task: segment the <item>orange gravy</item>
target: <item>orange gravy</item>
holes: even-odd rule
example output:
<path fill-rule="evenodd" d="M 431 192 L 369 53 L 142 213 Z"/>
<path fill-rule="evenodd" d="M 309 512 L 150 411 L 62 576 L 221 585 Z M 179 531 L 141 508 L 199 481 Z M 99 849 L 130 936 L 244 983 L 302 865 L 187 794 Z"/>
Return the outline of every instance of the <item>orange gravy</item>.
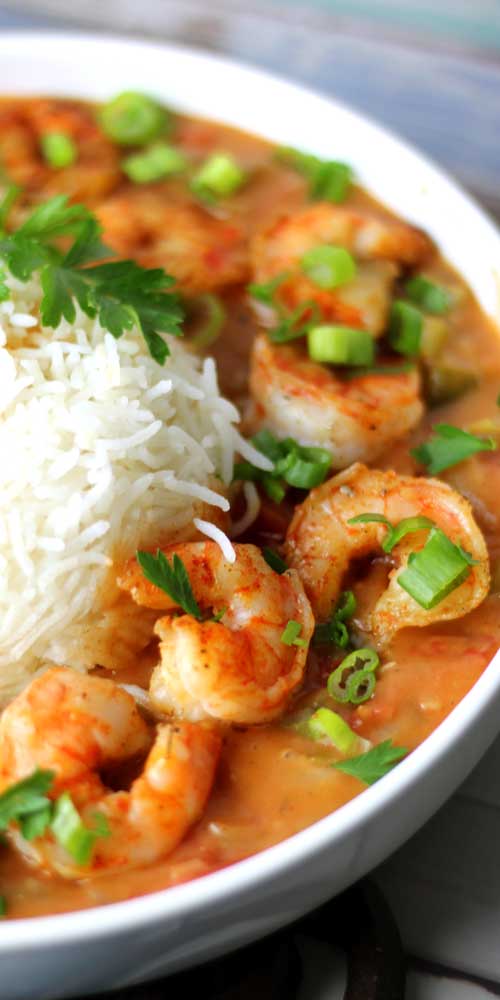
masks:
<path fill-rule="evenodd" d="M 8 848 L 0 851 L 0 888 L 9 903 L 9 917 L 17 918 L 76 910 L 145 894 L 212 872 L 279 842 L 331 812 L 362 791 L 361 782 L 332 768 L 336 756 L 281 724 L 251 728 L 235 727 L 227 731 L 216 783 L 203 819 L 168 858 L 147 868 L 71 882 L 37 873 Z M 500 552 L 500 452 L 478 454 L 442 476 L 470 499 L 491 553 L 494 590 L 480 608 L 466 617 L 448 624 L 400 632 L 388 650 L 373 697 L 367 703 L 341 711 L 352 728 L 365 738 L 377 742 L 388 738 L 410 750 L 426 739 L 472 687 L 500 645 L 500 582 L 495 572 Z M 460 289 L 461 304 L 453 313 L 453 334 L 446 349 L 446 363 L 469 369 L 477 375 L 477 385 L 458 400 L 428 411 L 418 431 L 376 463 L 408 474 L 417 471 L 408 449 L 429 435 L 431 425 L 445 421 L 465 428 L 475 421 L 495 417 L 500 381 L 500 339 L 464 283 L 436 252 L 425 273 Z M 273 159 L 268 143 L 220 125 L 178 118 L 175 137 L 183 149 L 205 154 L 216 147 L 234 154 L 245 168 L 252 168 L 252 180 L 231 202 L 229 221 L 239 223 L 249 234 L 259 225 L 304 204 L 307 196 L 305 180 Z M 219 366 L 221 390 L 235 400 L 245 414 L 249 352 L 255 328 L 243 286 L 222 294 L 228 317 L 223 334 L 211 350 Z M 287 519 L 267 504 L 267 512 L 249 537 L 279 541 Z M 312 702 L 324 685 L 330 661 L 315 662 L 306 693 L 299 696 L 298 705 Z M 349 204 L 368 206 L 384 217 L 389 213 L 356 188 Z M 359 600 L 367 599 L 372 584 L 370 575 L 353 585 Z M 173 200 L 183 201 L 188 196 L 177 180 L 167 182 Z M 119 679 L 144 683 L 144 670 L 140 667 Z M 36 179 L 28 190 L 28 200 L 36 200 L 39 190 Z M 122 193 L 132 187 L 123 177 L 115 181 Z M 0 130 L 2 117 L 13 102 L 0 101 Z M 50 188 L 57 187 L 57 178 L 50 174 Z"/>

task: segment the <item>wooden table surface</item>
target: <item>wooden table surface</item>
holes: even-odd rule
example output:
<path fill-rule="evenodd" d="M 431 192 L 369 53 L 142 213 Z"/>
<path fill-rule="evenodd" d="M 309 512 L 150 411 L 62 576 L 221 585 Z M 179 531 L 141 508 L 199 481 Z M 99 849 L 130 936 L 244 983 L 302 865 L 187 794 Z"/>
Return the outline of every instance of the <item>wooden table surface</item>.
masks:
<path fill-rule="evenodd" d="M 496 0 L 411 4 L 379 3 L 379 16 L 367 25 L 359 20 L 370 5 L 357 0 L 352 4 L 319 0 L 305 8 L 298 0 L 242 3 L 237 0 L 213 0 L 209 7 L 203 0 L 142 0 L 141 5 L 129 0 L 88 0 L 67 5 L 67 0 L 48 0 L 43 6 L 52 16 L 44 16 L 35 0 L 0 7 L 0 29 L 8 27 L 51 27 L 57 25 L 110 28 L 197 44 L 270 68 L 346 100 L 410 138 L 457 177 L 500 217 L 500 3 Z M 415 958 L 406 1000 L 474 1000 L 500 994 L 500 738 L 470 779 L 430 823 L 378 871 L 377 877 L 394 909 L 408 950 Z M 342 996 L 343 968 L 340 956 L 332 957 L 306 940 L 303 945 L 310 958 L 301 1000 L 336 1000 Z M 389 21 L 390 8 L 420 10 L 418 26 L 406 17 L 403 23 Z M 442 20 L 447 14 L 455 18 L 455 28 Z M 417 44 L 409 45 L 413 30 Z M 448 41 L 454 52 L 443 50 Z"/>

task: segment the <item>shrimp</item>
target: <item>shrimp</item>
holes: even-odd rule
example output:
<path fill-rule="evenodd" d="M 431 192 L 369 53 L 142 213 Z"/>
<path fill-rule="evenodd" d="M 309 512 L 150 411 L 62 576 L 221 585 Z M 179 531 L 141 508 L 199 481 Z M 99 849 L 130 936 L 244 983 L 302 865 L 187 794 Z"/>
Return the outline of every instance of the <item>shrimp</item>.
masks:
<path fill-rule="evenodd" d="M 405 536 L 393 550 L 394 568 L 390 571 L 388 585 L 362 624 L 363 630 L 369 632 L 380 647 L 384 646 L 398 630 L 410 626 L 422 626 L 463 616 L 477 606 L 487 594 L 489 585 L 488 555 L 483 537 L 474 519 L 469 503 L 448 485 L 440 480 L 398 475 L 394 472 L 369 469 L 357 463 L 310 493 L 304 503 L 296 509 L 286 539 L 287 562 L 299 572 L 316 615 L 324 619 L 328 617 L 339 595 L 346 572 L 355 559 L 379 552 L 387 530 L 381 523 L 349 523 L 350 519 L 364 513 L 382 514 L 393 523 L 419 514 L 430 518 L 453 542 L 462 546 L 476 560 L 466 580 L 432 609 L 425 611 L 398 583 L 398 572 L 407 565 L 409 554 L 422 548 L 429 535 L 423 531 Z"/>
<path fill-rule="evenodd" d="M 188 294 L 197 294 L 244 281 L 248 273 L 247 255 L 244 237 L 240 227 L 213 217 L 202 208 L 195 205 L 174 203 L 167 183 L 155 186 L 123 191 L 102 203 L 95 212 L 104 228 L 104 241 L 122 256 L 131 257 L 146 267 L 162 267 L 176 278 L 181 289 Z"/>
<path fill-rule="evenodd" d="M 92 202 L 109 194 L 121 180 L 119 152 L 100 130 L 90 110 L 79 103 L 54 99 L 5 100 L 0 103 L 0 161 L 10 180 L 25 188 L 28 201 L 39 200 L 56 193 L 65 193 L 77 201 Z M 41 147 L 41 137 L 51 133 L 62 133 L 70 137 L 76 145 L 77 155 L 74 163 L 62 169 L 54 169 L 44 159 Z"/>
<path fill-rule="evenodd" d="M 202 813 L 212 786 L 221 744 L 220 736 L 211 725 L 175 722 L 159 725 L 152 746 L 149 727 L 140 715 L 133 698 L 111 680 L 89 675 L 81 675 L 67 668 L 52 668 L 36 678 L 5 710 L 0 720 L 0 787 L 5 787 L 28 776 L 37 768 L 53 770 L 55 776 L 51 796 L 69 793 L 84 822 L 91 828 L 96 811 L 105 817 L 111 835 L 96 840 L 90 864 L 82 869 L 48 833 L 28 843 L 14 827 L 8 832 L 16 847 L 36 866 L 69 878 L 146 865 L 171 852 Z M 108 771 L 149 751 L 141 774 L 133 782 L 129 791 L 112 791 L 104 786 L 100 771 Z"/>
<path fill-rule="evenodd" d="M 252 241 L 250 255 L 255 283 L 266 283 L 281 275 L 287 276 L 275 293 L 277 302 L 291 309 L 307 303 L 315 303 L 324 322 L 333 321 L 370 330 L 374 336 L 380 335 L 386 327 L 392 287 L 401 267 L 418 264 L 430 251 L 431 243 L 423 233 L 407 224 L 397 221 L 382 221 L 364 211 L 327 203 L 317 203 L 279 220 Z M 300 262 L 307 250 L 324 245 L 342 245 L 359 259 L 356 277 L 344 285 L 331 290 L 320 289 L 301 271 Z"/>
<path fill-rule="evenodd" d="M 267 427 L 279 437 L 293 436 L 303 445 L 323 446 L 332 451 L 332 467 L 341 470 L 357 460 L 373 461 L 391 444 L 404 436 L 418 424 L 423 414 L 423 405 L 419 396 L 420 378 L 417 369 L 393 374 L 368 373 L 344 380 L 340 379 L 333 368 L 311 361 L 295 346 L 272 344 L 266 335 L 260 333 L 254 341 L 251 360 L 250 387 L 254 403 L 253 419 L 256 424 Z"/>
<path fill-rule="evenodd" d="M 189 615 L 163 617 L 157 622 L 155 630 L 160 639 L 161 662 L 153 672 L 150 689 L 153 704 L 163 711 L 171 711 L 195 721 L 208 718 L 248 724 L 266 722 L 279 716 L 285 709 L 290 696 L 301 683 L 305 669 L 308 645 L 314 628 L 314 619 L 300 580 L 294 569 L 280 575 L 271 570 L 255 545 L 236 544 L 236 561 L 230 565 L 215 542 L 204 542 L 171 546 L 163 552 L 170 558 L 175 554 L 181 557 L 188 573 L 195 598 L 203 608 L 223 612 L 222 621 L 199 621 Z M 173 612 L 179 606 L 169 596 L 146 580 L 136 560 L 131 560 L 126 566 L 119 582 L 140 605 Z M 300 624 L 299 644 L 288 645 L 281 640 L 290 619 Z"/>

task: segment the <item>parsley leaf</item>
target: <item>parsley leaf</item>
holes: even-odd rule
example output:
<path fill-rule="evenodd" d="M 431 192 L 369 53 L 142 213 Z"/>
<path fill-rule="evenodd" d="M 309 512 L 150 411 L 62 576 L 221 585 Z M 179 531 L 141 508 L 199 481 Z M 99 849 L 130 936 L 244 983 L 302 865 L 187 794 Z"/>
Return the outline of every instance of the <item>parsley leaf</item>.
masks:
<path fill-rule="evenodd" d="M 0 235 L 0 254 L 13 275 L 25 282 L 39 269 L 42 287 L 41 316 L 43 325 L 56 328 L 64 317 L 69 323 L 74 321 L 76 314 L 75 301 L 89 317 L 98 317 L 102 327 L 118 338 L 138 324 L 152 358 L 162 365 L 169 353 L 168 346 L 161 333 L 180 335 L 183 312 L 178 295 L 171 291 L 174 280 L 161 269 L 144 269 L 132 260 L 115 260 L 100 264 L 99 260 L 112 256 L 111 251 L 101 242 L 101 227 L 90 211 L 82 205 L 69 205 L 65 195 L 58 195 L 38 207 L 16 232 Z M 0 226 L 4 223 L 11 202 L 7 195 L 0 207 Z M 65 253 L 56 242 L 62 237 L 73 237 L 73 242 Z M 8 295 L 0 270 L 0 301 Z"/>
<path fill-rule="evenodd" d="M 137 551 L 137 560 L 146 579 L 165 592 L 178 605 L 188 614 L 201 621 L 203 616 L 193 593 L 186 568 L 180 557 L 174 553 L 171 565 L 162 551 L 158 549 L 156 555 L 142 551 Z"/>
<path fill-rule="evenodd" d="M 373 784 L 388 773 L 408 752 L 406 748 L 394 746 L 390 739 L 379 744 L 361 755 L 338 762 L 332 765 L 337 769 L 369 785 Z"/>
<path fill-rule="evenodd" d="M 427 471 L 433 476 L 461 462 L 479 452 L 484 451 L 496 450 L 498 444 L 491 438 L 482 438 L 451 425 L 441 424 L 434 426 L 435 435 L 410 452 L 419 462 L 427 467 Z"/>
<path fill-rule="evenodd" d="M 12 821 L 22 822 L 28 817 L 47 809 L 52 804 L 46 794 L 52 786 L 54 775 L 53 771 L 43 770 L 36 770 L 33 774 L 7 788 L 0 796 L 0 830 L 5 830 Z"/>

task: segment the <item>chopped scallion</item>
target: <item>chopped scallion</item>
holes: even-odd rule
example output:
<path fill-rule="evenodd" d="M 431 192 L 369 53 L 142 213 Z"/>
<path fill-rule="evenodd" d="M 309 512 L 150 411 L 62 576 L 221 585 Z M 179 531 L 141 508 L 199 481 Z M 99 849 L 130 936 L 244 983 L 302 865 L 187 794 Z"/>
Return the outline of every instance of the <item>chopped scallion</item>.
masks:
<path fill-rule="evenodd" d="M 278 159 L 287 164 L 300 173 L 308 180 L 311 198 L 339 203 L 345 200 L 348 194 L 352 183 L 353 173 L 350 166 L 340 161 L 325 161 L 315 156 L 290 147 L 280 147 L 277 151 Z"/>
<path fill-rule="evenodd" d="M 336 645 L 341 648 L 346 648 L 349 643 L 349 633 L 345 623 L 348 620 L 353 616 L 356 610 L 356 599 L 352 591 L 345 591 L 340 596 L 332 616 L 329 621 L 316 625 L 313 636 L 313 645 Z"/>
<path fill-rule="evenodd" d="M 193 178 L 191 185 L 192 192 L 202 199 L 210 201 L 219 197 L 225 197 L 233 194 L 245 183 L 246 175 L 236 162 L 233 157 L 222 153 L 216 153 L 207 159 Z"/>
<path fill-rule="evenodd" d="M 471 566 L 475 564 L 475 560 L 459 546 L 455 545 L 443 531 L 435 527 L 430 530 L 429 537 L 423 549 L 410 555 L 407 566 L 396 578 L 399 585 L 422 607 L 427 610 L 436 606 L 465 581 L 471 572 Z"/>
<path fill-rule="evenodd" d="M 78 864 L 84 866 L 88 864 L 91 858 L 95 841 L 98 834 L 88 829 L 84 824 L 68 792 L 63 794 L 56 800 L 50 827 L 56 840 Z"/>
<path fill-rule="evenodd" d="M 423 275 L 417 275 L 412 278 L 406 283 L 405 290 L 408 297 L 412 302 L 426 312 L 437 315 L 441 315 L 447 312 L 451 305 L 451 297 L 449 292 L 443 287 L 430 280 Z"/>
<path fill-rule="evenodd" d="M 331 467 L 332 457 L 329 451 L 321 448 L 300 446 L 294 439 L 290 438 L 279 441 L 268 430 L 263 430 L 252 438 L 253 445 L 274 463 L 274 469 L 270 472 L 265 472 L 247 461 L 236 463 L 234 469 L 234 479 L 260 482 L 270 498 L 279 503 L 286 493 L 286 485 L 302 489 L 310 489 L 322 483 Z"/>
<path fill-rule="evenodd" d="M 183 154 L 174 147 L 167 144 L 158 142 L 141 152 L 130 155 L 123 160 L 121 165 L 124 172 L 134 183 L 141 184 L 154 182 L 182 172 L 187 167 L 187 161 Z"/>
<path fill-rule="evenodd" d="M 351 254 L 343 246 L 332 246 L 326 245 L 312 248 L 304 254 L 301 260 L 301 268 L 313 283 L 322 289 L 329 290 L 333 289 L 340 285 L 350 282 L 356 276 L 356 264 Z"/>
<path fill-rule="evenodd" d="M 281 636 L 281 642 L 289 646 L 296 646 L 306 648 L 308 644 L 307 640 L 299 637 L 302 630 L 302 624 L 294 620 L 289 620 Z"/>
<path fill-rule="evenodd" d="M 325 737 L 343 754 L 348 753 L 354 749 L 358 742 L 358 737 L 340 715 L 325 707 L 321 707 L 315 711 L 308 721 L 307 728 L 313 739 L 321 739 Z"/>
<path fill-rule="evenodd" d="M 204 324 L 190 341 L 192 345 L 198 350 L 205 350 L 213 344 L 219 337 L 226 321 L 226 311 L 219 297 L 211 293 L 207 293 L 199 297 L 199 302 L 205 311 L 206 317 Z"/>
<path fill-rule="evenodd" d="M 382 543 L 382 547 L 385 552 L 389 553 L 407 534 L 429 529 L 435 526 L 434 522 L 425 516 L 416 516 L 403 519 L 394 526 L 384 515 L 376 513 L 366 513 L 356 516 L 348 521 L 349 524 L 368 523 L 382 523 L 387 529 L 387 534 Z"/>
<path fill-rule="evenodd" d="M 100 113 L 100 120 L 104 133 L 115 142 L 122 145 L 142 145 L 153 140 L 166 130 L 169 123 L 169 117 L 165 108 L 152 98 L 144 94 L 133 92 L 123 92 L 102 106 Z"/>
<path fill-rule="evenodd" d="M 71 136 L 65 133 L 53 132 L 43 134 L 40 140 L 42 153 L 45 160 L 48 165 L 56 169 L 62 169 L 70 166 L 76 161 L 78 154 L 77 146 Z"/>
<path fill-rule="evenodd" d="M 357 366 L 369 366 L 373 364 L 375 353 L 375 345 L 373 337 L 368 331 L 352 327 L 337 325 L 324 325 L 312 327 L 307 334 L 309 354 L 312 360 L 322 363 Z"/>
<path fill-rule="evenodd" d="M 388 338 L 391 345 L 397 352 L 409 357 L 413 357 L 419 353 L 423 328 L 423 318 L 421 312 L 414 306 L 402 300 L 395 300 L 391 307 Z"/>
<path fill-rule="evenodd" d="M 4 896 L 0 896 L 0 918 L 4 918 L 6 916 L 7 910 L 7 905 L 6 900 Z"/>
<path fill-rule="evenodd" d="M 279 554 L 269 547 L 265 547 L 263 550 L 263 556 L 266 562 L 274 571 L 280 575 L 284 573 L 288 568 L 286 564 Z"/>
<path fill-rule="evenodd" d="M 482 438 L 451 425 L 439 424 L 434 427 L 435 436 L 410 452 L 422 464 L 426 466 L 429 473 L 435 475 L 461 462 L 479 452 L 484 451 L 496 450 L 497 444 L 493 438 Z"/>
<path fill-rule="evenodd" d="M 346 656 L 339 665 L 330 675 L 327 682 L 327 690 L 331 697 L 342 703 L 348 703 L 359 704 L 369 699 L 373 693 L 375 686 L 375 678 L 374 673 L 380 663 L 378 655 L 374 650 L 367 648 L 355 650 Z"/>

